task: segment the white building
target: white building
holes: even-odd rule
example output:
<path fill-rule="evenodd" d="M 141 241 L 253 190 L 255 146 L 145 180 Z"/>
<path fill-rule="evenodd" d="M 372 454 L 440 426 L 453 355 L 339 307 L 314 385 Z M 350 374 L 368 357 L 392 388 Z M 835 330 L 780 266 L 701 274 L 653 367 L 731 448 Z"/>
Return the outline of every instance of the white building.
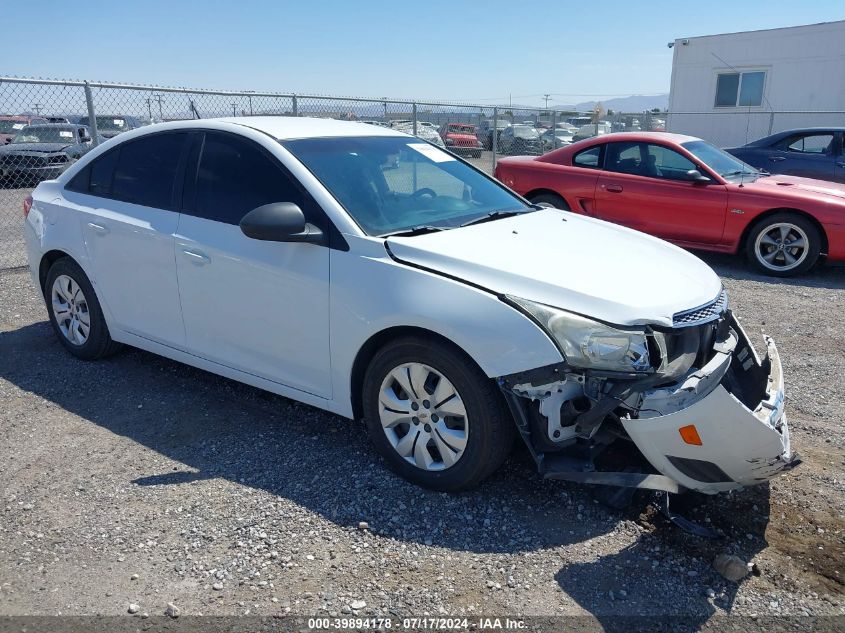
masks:
<path fill-rule="evenodd" d="M 819 126 L 845 126 L 845 20 L 803 26 L 678 39 L 669 45 L 674 51 L 667 130 L 701 137 L 723 147 L 741 145 L 769 134 L 792 128 Z"/>

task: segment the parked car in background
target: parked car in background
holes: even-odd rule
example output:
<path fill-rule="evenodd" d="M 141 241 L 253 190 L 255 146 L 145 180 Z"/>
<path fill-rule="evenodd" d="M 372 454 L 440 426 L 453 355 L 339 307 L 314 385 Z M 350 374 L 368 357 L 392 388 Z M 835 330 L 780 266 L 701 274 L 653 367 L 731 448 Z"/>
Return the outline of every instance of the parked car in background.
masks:
<path fill-rule="evenodd" d="M 95 116 L 98 134 L 106 139 L 111 138 L 121 133 L 137 128 L 142 127 L 141 121 L 138 117 L 122 115 L 99 115 Z M 79 124 L 90 127 L 90 120 L 88 116 L 84 116 L 79 118 Z"/>
<path fill-rule="evenodd" d="M 732 148 L 725 150 L 741 160 L 759 169 L 775 174 L 784 174 L 845 183 L 845 152 L 843 152 L 844 127 L 818 128 L 795 129 L 777 133 L 736 148 Z"/>
<path fill-rule="evenodd" d="M 566 146 L 573 142 L 573 133 L 569 130 L 565 128 L 557 128 L 554 130 L 547 130 L 541 134 L 542 150 L 544 152 Z"/>
<path fill-rule="evenodd" d="M 573 135 L 573 139 L 576 141 L 612 133 L 613 132 L 611 123 L 606 122 L 600 122 L 596 123 L 589 123 L 580 127 Z"/>
<path fill-rule="evenodd" d="M 24 115 L 0 115 L 0 145 L 11 142 L 12 138 L 20 132 L 23 128 L 32 123 L 47 123 L 47 119 L 43 117 Z"/>
<path fill-rule="evenodd" d="M 515 438 L 525 442 L 544 478 L 714 494 L 762 483 L 799 463 L 790 447 L 781 364 L 773 341 L 766 339 L 766 355 L 758 356 L 731 312 L 719 276 L 698 258 L 657 239 L 605 223 L 532 206 L 489 177 L 443 150 L 397 131 L 332 120 L 269 116 L 185 121 L 132 131 L 92 151 L 57 180 L 41 183 L 24 203 L 24 232 L 33 284 L 44 299 L 52 332 L 69 355 L 91 361 L 116 353 L 121 342 L 365 423 L 367 435 L 392 469 L 416 484 L 448 492 L 473 486 L 495 472 L 511 452 Z M 617 456 L 610 464 L 592 461 L 606 449 Z"/>
<path fill-rule="evenodd" d="M 449 150 L 464 156 L 481 157 L 482 145 L 479 141 L 476 135 L 476 129 L 474 125 L 462 123 L 446 123 L 441 126 L 439 134 L 445 145 Z"/>
<path fill-rule="evenodd" d="M 543 153 L 542 145 L 539 132 L 533 126 L 518 124 L 507 127 L 500 135 L 499 148 L 500 152 L 505 155 L 538 155 Z"/>
<path fill-rule="evenodd" d="M 415 137 L 425 140 L 441 147 L 445 146 L 444 142 L 441 138 L 436 129 L 418 122 Z M 414 135 L 413 128 L 413 121 L 392 121 L 388 127 L 405 133 Z"/>
<path fill-rule="evenodd" d="M 90 150 L 94 146 L 87 126 L 67 124 L 36 123 L 25 127 L 14 137 L 10 143 L 0 147 L 0 180 L 5 184 L 20 185 L 34 183 L 58 177 L 66 168 Z"/>
<path fill-rule="evenodd" d="M 806 272 L 825 254 L 829 260 L 845 261 L 845 185 L 791 176 L 771 176 L 696 137 L 667 133 L 645 132 L 613 134 L 582 141 L 532 160 L 506 158 L 498 162 L 495 174 L 502 182 L 535 203 L 542 203 L 609 221 L 661 237 L 684 247 L 728 253 L 746 253 L 753 268 L 772 276 L 789 276 Z"/>
<path fill-rule="evenodd" d="M 493 119 L 490 120 L 482 120 L 477 128 L 476 132 L 478 140 L 482 143 L 483 148 L 491 151 L 493 143 Z M 511 125 L 505 118 L 497 118 L 496 123 L 496 137 L 498 142 L 502 131 Z"/>

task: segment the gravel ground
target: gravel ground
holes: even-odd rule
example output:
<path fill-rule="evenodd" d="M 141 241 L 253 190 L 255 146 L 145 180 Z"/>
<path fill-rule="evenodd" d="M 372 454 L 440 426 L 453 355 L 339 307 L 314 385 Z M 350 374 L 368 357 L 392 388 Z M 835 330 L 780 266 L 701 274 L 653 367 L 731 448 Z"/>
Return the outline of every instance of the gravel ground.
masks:
<path fill-rule="evenodd" d="M 586 486 L 540 481 L 524 450 L 517 450 L 503 469 L 475 491 L 449 495 L 421 490 L 392 475 L 372 452 L 362 425 L 130 348 L 103 362 L 85 363 L 69 357 L 50 333 L 43 306 L 25 271 L 0 272 L 0 514 L 0 615 L 116 614 L 163 615 L 171 603 L 184 614 L 456 615 L 491 614 L 592 614 L 599 621 L 614 614 L 845 615 L 845 474 L 843 418 L 845 414 L 845 269 L 826 268 L 800 279 L 780 282 L 752 275 L 731 257 L 705 257 L 723 275 L 734 308 L 753 337 L 763 330 L 776 337 L 784 363 L 793 443 L 807 463 L 765 486 L 715 498 L 688 497 L 676 506 L 690 517 L 725 533 L 715 542 L 686 535 L 654 513 L 644 492 L 629 511 L 613 512 L 595 502 Z M 757 573 L 737 583 L 727 581 L 710 566 L 719 553 L 731 553 L 756 564 Z"/>

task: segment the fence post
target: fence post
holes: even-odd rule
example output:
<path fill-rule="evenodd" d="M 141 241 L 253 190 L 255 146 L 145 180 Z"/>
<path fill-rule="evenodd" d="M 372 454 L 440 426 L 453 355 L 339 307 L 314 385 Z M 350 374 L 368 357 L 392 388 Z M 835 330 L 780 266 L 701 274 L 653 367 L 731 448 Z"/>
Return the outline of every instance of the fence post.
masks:
<path fill-rule="evenodd" d="M 412 119 L 413 135 L 417 137 L 417 122 L 418 124 L 417 115 L 417 104 L 413 102 L 412 107 Z"/>
<path fill-rule="evenodd" d="M 498 117 L 498 108 L 494 106 L 493 111 L 493 122 L 491 142 L 492 156 L 493 170 L 495 170 L 497 159 L 498 131 L 498 127 L 497 123 Z"/>
<path fill-rule="evenodd" d="M 92 92 L 88 81 L 85 81 L 84 88 L 85 95 L 88 113 L 89 127 L 89 131 L 92 138 L 92 142 L 95 147 L 99 144 L 99 140 L 97 124 L 93 99 Z"/>
<path fill-rule="evenodd" d="M 295 94 L 293 95 L 292 96 L 292 116 L 297 117 L 298 115 L 298 106 L 297 95 Z"/>

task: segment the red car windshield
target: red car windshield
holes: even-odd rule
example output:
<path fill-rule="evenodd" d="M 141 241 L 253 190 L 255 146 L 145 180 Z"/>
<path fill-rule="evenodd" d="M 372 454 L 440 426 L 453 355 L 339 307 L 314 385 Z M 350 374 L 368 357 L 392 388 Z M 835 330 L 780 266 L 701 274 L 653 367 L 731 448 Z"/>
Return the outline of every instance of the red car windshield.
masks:
<path fill-rule="evenodd" d="M 728 178 L 754 174 L 761 174 L 762 172 L 722 150 L 704 141 L 691 141 L 680 144 L 707 166 L 724 178 Z"/>

